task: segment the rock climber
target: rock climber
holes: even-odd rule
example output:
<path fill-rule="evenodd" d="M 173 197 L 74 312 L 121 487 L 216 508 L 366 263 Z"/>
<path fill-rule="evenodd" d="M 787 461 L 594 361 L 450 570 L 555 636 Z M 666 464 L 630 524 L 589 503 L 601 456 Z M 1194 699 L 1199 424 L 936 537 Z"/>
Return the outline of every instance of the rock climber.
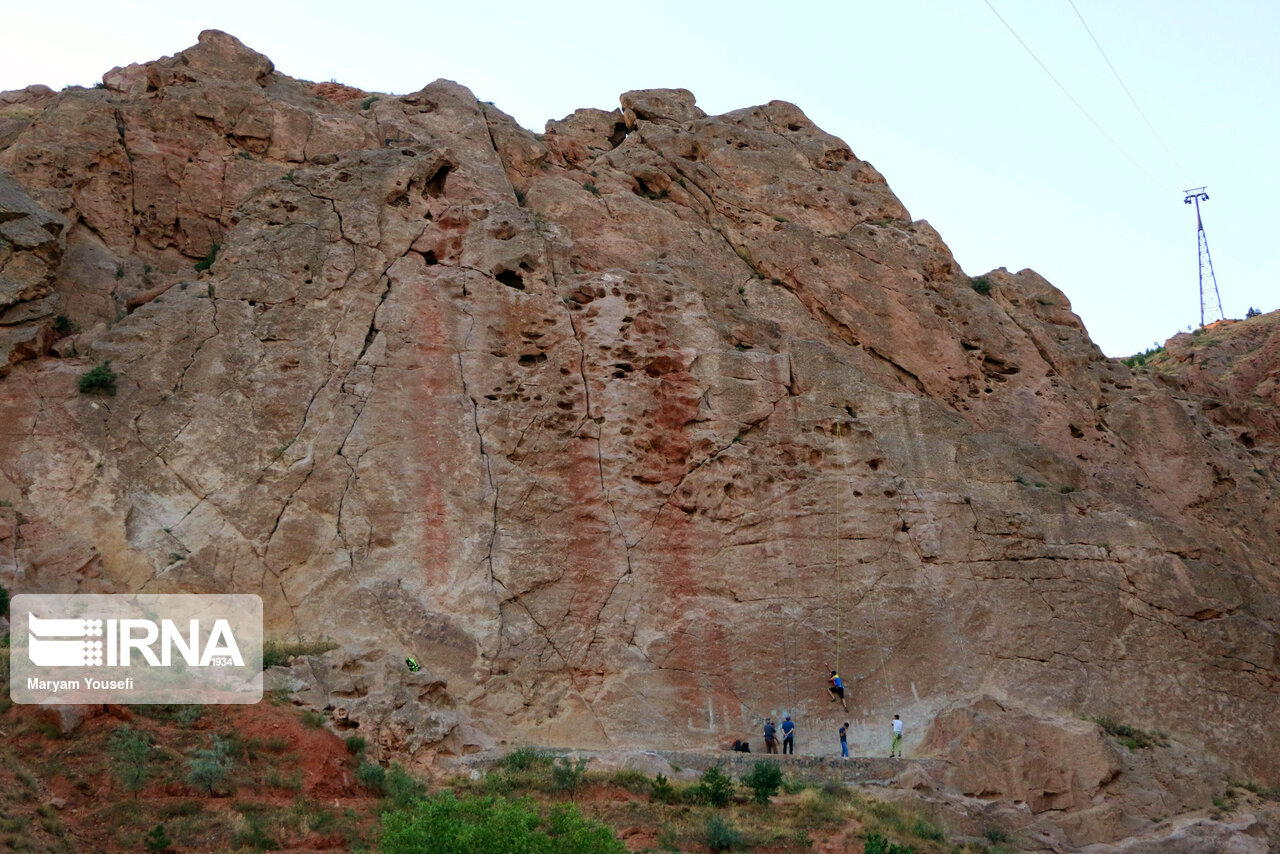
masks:
<path fill-rule="evenodd" d="M 829 680 L 828 692 L 831 696 L 833 702 L 839 700 L 844 711 L 848 711 L 845 699 L 845 694 L 843 684 L 841 678 L 834 669 L 832 670 Z"/>

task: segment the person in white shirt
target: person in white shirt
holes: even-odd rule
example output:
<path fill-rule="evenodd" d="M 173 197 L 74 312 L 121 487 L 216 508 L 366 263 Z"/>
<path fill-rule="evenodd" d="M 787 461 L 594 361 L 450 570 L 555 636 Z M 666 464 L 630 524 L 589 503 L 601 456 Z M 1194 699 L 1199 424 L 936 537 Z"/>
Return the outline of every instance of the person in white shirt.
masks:
<path fill-rule="evenodd" d="M 903 723 L 898 714 L 894 714 L 892 725 L 893 734 L 891 743 L 890 758 L 894 757 L 896 752 L 897 757 L 901 758 L 901 751 L 903 727 Z"/>

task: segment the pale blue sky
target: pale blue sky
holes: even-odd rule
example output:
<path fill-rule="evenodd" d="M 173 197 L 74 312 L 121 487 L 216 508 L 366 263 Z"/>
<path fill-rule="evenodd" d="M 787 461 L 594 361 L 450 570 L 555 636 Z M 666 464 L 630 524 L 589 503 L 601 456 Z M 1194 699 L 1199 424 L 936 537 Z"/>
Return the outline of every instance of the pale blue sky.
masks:
<path fill-rule="evenodd" d="M 1204 216 L 1226 315 L 1241 318 L 1249 307 L 1280 309 L 1280 276 L 1272 262 L 1280 173 L 1274 162 L 1280 129 L 1280 4 L 1266 0 L 1074 0 L 1079 11 L 1182 168 L 1175 164 L 1137 114 L 1066 0 L 990 0 L 992 4 L 1141 169 L 1119 152 L 1064 96 L 981 0 L 888 0 L 835 3 L 689 2 L 570 3 L 222 2 L 191 10 L 174 4 L 70 2 L 7 9 L 0 37 L 0 91 L 39 82 L 55 87 L 91 84 L 112 66 L 153 59 L 191 45 L 202 28 L 224 29 L 273 59 L 279 71 L 306 80 L 336 80 L 373 91 L 408 93 L 439 77 L 457 80 L 535 130 L 581 106 L 612 108 L 626 89 L 676 85 L 691 89 L 707 112 L 722 112 L 775 99 L 790 100 L 881 170 L 914 217 L 931 221 L 971 276 L 998 266 L 1035 269 L 1064 291 L 1105 353 L 1122 356 L 1145 348 L 1199 321 L 1194 211 L 1181 203 L 1184 188 L 1208 184 Z"/>

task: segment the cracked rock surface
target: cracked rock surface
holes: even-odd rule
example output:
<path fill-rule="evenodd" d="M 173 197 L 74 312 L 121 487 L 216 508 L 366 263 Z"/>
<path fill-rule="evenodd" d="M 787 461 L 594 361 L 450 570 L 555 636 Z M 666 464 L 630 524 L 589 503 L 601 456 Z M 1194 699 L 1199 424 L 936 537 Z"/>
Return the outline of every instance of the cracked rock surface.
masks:
<path fill-rule="evenodd" d="M 912 219 L 875 169 L 783 101 L 707 117 L 684 89 L 625 93 L 619 110 L 580 110 L 536 135 L 451 81 L 398 97 L 292 80 L 228 35 L 210 30 L 177 56 L 107 72 L 103 88 L 0 93 L 0 212 L 21 192 L 38 223 L 68 223 L 24 292 L 75 323 L 0 380 L 0 579 L 21 592 L 88 589 L 260 593 L 271 637 L 333 638 L 341 648 L 292 667 L 289 685 L 395 756 L 459 753 L 504 741 L 583 746 L 712 746 L 757 733 L 762 715 L 791 711 L 816 739 L 840 725 L 824 693 L 826 672 L 838 666 L 850 690 L 851 748 L 882 753 L 893 712 L 910 722 L 906 743 L 956 755 L 955 728 L 1000 706 L 1050 759 L 1003 766 L 997 791 L 1039 810 L 1087 810 L 1121 766 L 1077 721 L 1085 713 L 1158 729 L 1246 779 L 1279 774 L 1277 636 L 1280 602 L 1279 470 L 1270 434 L 1243 441 L 1179 389 L 1102 356 L 1062 294 L 1033 272 L 991 271 L 975 286 L 928 223 Z M 107 358 L 120 376 L 115 397 L 77 393 L 77 376 Z M 986 749 L 1000 757 L 1010 733 L 989 725 Z M 425 668 L 410 679 L 397 662 L 412 654 Z M 1052 732 L 1028 717 L 1068 721 Z"/>

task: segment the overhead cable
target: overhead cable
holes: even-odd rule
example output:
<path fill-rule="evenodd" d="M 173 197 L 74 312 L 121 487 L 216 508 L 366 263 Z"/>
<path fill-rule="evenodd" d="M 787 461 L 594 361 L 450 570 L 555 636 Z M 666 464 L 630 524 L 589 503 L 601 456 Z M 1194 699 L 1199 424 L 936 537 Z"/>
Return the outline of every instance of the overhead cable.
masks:
<path fill-rule="evenodd" d="M 1076 6 L 1074 0 L 1068 0 L 1073 10 L 1115 77 L 1129 99 L 1152 133 L 1173 162 L 1182 172 L 1184 176 L 1189 178 L 1187 171 L 1179 161 L 1154 127 L 1144 111 L 1143 111 L 1096 38 Z"/>
<path fill-rule="evenodd" d="M 988 7 L 1036 62 L 1079 110 L 1110 143 L 1136 168 L 1158 187 L 1161 186 L 1157 180 L 1113 138 L 1105 130 L 1058 79 L 1002 16 L 988 0 L 983 0 Z"/>

